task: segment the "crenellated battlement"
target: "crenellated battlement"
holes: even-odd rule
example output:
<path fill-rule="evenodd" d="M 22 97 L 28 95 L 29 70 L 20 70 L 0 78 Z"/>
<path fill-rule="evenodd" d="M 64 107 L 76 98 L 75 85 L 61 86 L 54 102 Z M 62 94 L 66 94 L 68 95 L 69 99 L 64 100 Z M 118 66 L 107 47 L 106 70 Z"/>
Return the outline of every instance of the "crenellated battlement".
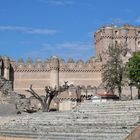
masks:
<path fill-rule="evenodd" d="M 124 25 L 123 27 L 111 26 L 105 26 L 101 28 L 101 29 L 96 32 L 95 32 L 94 36 L 95 40 L 95 44 L 96 44 L 102 40 L 103 39 L 121 39 L 119 40 L 125 39 L 123 40 L 129 39 L 127 40 L 132 39 L 139 39 L 140 37 L 140 27 L 138 26 L 135 27 L 135 26 Z"/>
<path fill-rule="evenodd" d="M 22 60 L 24 59 L 19 59 L 17 63 L 16 62 L 15 71 L 18 72 L 48 72 L 52 70 L 50 69 L 57 69 L 58 67 L 59 71 L 64 72 L 89 72 L 100 71 L 102 62 L 96 59 L 97 58 L 92 58 L 86 62 L 82 61 L 84 60 L 78 60 L 76 63 L 71 57 L 66 63 L 64 59 L 60 59 L 56 60 L 53 58 L 45 60 L 44 62 L 39 59 L 37 59 L 33 62 L 34 61 L 30 58 L 28 58 L 26 62 L 26 63 Z M 57 65 L 56 63 L 57 61 Z"/>
<path fill-rule="evenodd" d="M 58 59 L 58 58 L 54 56 L 49 59 L 47 59 L 44 61 L 37 59 L 34 61 L 30 58 L 28 58 L 24 63 L 23 59 L 20 59 L 16 62 L 11 65 L 14 66 L 14 90 L 22 94 L 26 94 L 28 96 L 25 90 L 28 89 L 29 85 L 32 84 L 34 88 L 38 93 L 43 94 L 44 92 L 44 88 L 46 85 L 54 87 L 58 87 L 58 86 L 63 84 L 65 82 L 63 81 L 68 81 L 69 84 L 78 85 L 83 85 L 88 86 L 86 85 L 98 86 L 101 82 L 101 68 L 102 62 L 96 58 L 91 58 L 86 62 L 85 63 L 82 59 L 75 62 L 71 57 L 67 62 L 63 59 Z"/>

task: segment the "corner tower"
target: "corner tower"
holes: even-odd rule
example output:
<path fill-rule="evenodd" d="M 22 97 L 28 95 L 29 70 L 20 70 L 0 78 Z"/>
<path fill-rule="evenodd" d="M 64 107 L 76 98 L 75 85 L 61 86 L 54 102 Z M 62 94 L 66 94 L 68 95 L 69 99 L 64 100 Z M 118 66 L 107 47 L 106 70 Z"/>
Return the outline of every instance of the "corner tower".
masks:
<path fill-rule="evenodd" d="M 140 50 L 140 26 L 135 26 L 125 25 L 121 27 L 113 26 L 105 26 L 101 28 L 96 32 L 95 32 L 94 36 L 94 40 L 96 52 L 96 57 L 99 58 L 101 57 L 101 59 L 104 55 L 105 50 L 107 49 L 110 44 L 115 43 L 126 43 L 128 48 L 129 48 L 130 52 L 134 52 Z"/>
<path fill-rule="evenodd" d="M 58 90 L 59 86 L 59 59 L 55 56 L 54 55 L 51 59 L 50 72 L 50 77 L 51 81 L 50 82 L 50 86 L 54 88 L 55 86 Z"/>

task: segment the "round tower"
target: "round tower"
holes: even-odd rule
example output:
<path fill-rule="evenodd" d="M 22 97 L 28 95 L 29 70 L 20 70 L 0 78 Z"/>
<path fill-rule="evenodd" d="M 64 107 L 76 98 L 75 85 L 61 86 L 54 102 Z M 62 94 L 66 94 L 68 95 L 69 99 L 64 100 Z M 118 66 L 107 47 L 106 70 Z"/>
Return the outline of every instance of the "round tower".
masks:
<path fill-rule="evenodd" d="M 51 69 L 50 74 L 50 83 L 51 81 L 50 86 L 54 88 L 55 86 L 58 90 L 59 84 L 59 59 L 55 56 L 54 55 L 51 59 L 50 68 Z"/>
<path fill-rule="evenodd" d="M 105 26 L 101 28 L 96 32 L 95 32 L 94 36 L 96 53 L 97 58 L 100 58 L 100 56 L 102 60 L 106 60 L 104 59 L 106 56 L 105 51 L 107 50 L 109 45 L 114 44 L 122 44 L 127 45 L 128 49 L 133 53 L 133 52 L 138 51 L 140 50 L 140 26 L 137 26 L 125 25 L 121 27 L 117 27 L 117 26 L 112 25 L 110 26 Z"/>

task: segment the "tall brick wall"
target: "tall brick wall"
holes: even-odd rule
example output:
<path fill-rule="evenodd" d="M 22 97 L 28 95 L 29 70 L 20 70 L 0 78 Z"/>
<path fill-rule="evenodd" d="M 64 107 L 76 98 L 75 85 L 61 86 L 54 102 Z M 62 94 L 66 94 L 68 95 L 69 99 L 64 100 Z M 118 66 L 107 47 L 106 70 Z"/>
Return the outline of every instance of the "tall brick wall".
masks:
<path fill-rule="evenodd" d="M 57 80 L 59 81 L 58 85 L 63 85 L 64 83 L 64 81 L 68 81 L 68 84 L 81 85 L 79 86 L 86 85 L 98 86 L 101 82 L 101 73 L 100 68 L 101 62 L 100 62 L 95 59 L 91 59 L 86 63 L 85 63 L 81 60 L 77 61 L 77 63 L 74 63 L 76 62 L 70 60 L 67 62 L 62 61 L 57 58 L 53 58 L 49 60 L 47 64 L 42 62 L 40 66 L 41 67 L 36 67 L 37 63 L 30 63 L 30 65 L 27 63 L 19 62 L 15 65 L 14 80 L 14 90 L 19 93 L 24 94 L 28 96 L 29 94 L 24 90 L 28 89 L 30 84 L 32 84 L 35 91 L 36 91 L 41 94 L 45 93 L 44 92 L 44 87 L 47 86 L 53 86 L 52 82 L 53 83 L 55 83 L 55 81 L 57 86 Z M 53 63 L 55 62 L 54 59 L 58 59 L 58 64 Z M 53 78 L 53 82 L 52 80 Z"/>
<path fill-rule="evenodd" d="M 31 72 L 21 72 L 15 71 L 14 78 L 14 90 L 19 93 L 24 94 L 26 94 L 27 96 L 28 93 L 24 91 L 28 89 L 31 84 L 33 85 L 33 89 L 41 94 L 45 93 L 44 92 L 44 87 L 50 85 L 50 72 L 35 72 L 37 71 Z"/>

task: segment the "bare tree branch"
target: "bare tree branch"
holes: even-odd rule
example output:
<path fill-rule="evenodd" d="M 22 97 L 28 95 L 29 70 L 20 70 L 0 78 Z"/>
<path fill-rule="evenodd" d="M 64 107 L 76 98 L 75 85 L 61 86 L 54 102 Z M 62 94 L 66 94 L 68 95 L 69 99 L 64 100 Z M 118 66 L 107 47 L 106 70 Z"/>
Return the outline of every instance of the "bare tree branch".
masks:
<path fill-rule="evenodd" d="M 28 90 L 26 90 L 26 91 L 32 94 L 36 99 L 40 101 L 42 106 L 42 110 L 45 112 L 49 110 L 49 107 L 53 98 L 55 97 L 53 96 L 57 96 L 59 92 L 65 91 L 68 87 L 67 82 L 68 84 L 68 80 L 63 86 L 58 87 L 58 90 L 56 86 L 53 88 L 49 86 L 46 86 L 45 89 L 46 94 L 44 99 L 42 99 L 33 89 L 31 84 Z"/>
<path fill-rule="evenodd" d="M 37 99 L 42 102 L 43 101 L 41 97 L 32 89 L 32 85 L 30 85 L 29 90 L 24 90 L 30 93 Z"/>

